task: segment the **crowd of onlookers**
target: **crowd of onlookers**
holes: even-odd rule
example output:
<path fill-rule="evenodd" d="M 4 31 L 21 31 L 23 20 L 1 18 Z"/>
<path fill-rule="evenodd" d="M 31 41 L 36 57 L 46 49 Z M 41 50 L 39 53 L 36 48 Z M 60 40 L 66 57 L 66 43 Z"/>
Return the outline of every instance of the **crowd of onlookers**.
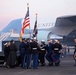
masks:
<path fill-rule="evenodd" d="M 20 42 L 19 49 L 20 63 L 21 68 L 25 68 L 29 69 L 30 68 L 37 69 L 38 67 L 38 65 L 45 66 L 46 64 L 45 58 L 48 62 L 48 65 L 51 66 L 56 65 L 54 66 L 59 66 L 60 64 L 60 55 L 63 51 L 62 46 L 58 40 L 54 40 L 54 42 L 51 42 L 53 41 L 49 39 L 49 40 L 46 41 L 48 42 L 46 45 L 44 40 L 42 40 L 40 44 L 39 44 L 37 39 L 35 38 L 31 40 L 29 39 L 31 38 L 27 38 L 26 41 L 23 37 L 22 42 Z M 4 50 L 4 57 L 5 55 L 4 66 L 5 66 L 9 68 L 9 67 L 12 68 L 16 67 L 16 63 L 17 59 L 16 61 L 17 55 L 17 45 L 16 45 L 14 40 L 11 40 L 11 41 L 4 44 L 5 45 Z"/>

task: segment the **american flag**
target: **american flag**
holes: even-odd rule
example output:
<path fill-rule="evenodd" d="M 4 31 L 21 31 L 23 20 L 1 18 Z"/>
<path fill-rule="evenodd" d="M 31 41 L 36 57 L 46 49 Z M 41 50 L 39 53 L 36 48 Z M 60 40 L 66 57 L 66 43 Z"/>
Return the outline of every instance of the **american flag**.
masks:
<path fill-rule="evenodd" d="M 28 2 L 27 5 L 27 11 L 23 22 L 20 34 L 20 35 L 19 39 L 21 43 L 22 41 L 22 36 L 24 33 L 25 28 L 29 26 L 30 28 L 30 20 L 29 15 L 29 11 Z"/>
<path fill-rule="evenodd" d="M 24 34 L 24 31 L 26 27 L 30 26 L 30 22 L 29 13 L 29 7 L 27 7 L 27 12 L 22 25 L 21 34 Z"/>

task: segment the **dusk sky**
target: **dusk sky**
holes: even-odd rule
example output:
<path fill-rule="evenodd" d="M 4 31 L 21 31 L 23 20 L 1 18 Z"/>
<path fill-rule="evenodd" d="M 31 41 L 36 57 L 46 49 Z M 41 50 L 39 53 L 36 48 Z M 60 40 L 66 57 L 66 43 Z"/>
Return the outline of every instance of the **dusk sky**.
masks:
<path fill-rule="evenodd" d="M 38 24 L 43 23 L 48 23 L 55 22 L 55 19 L 60 16 L 72 15 L 76 15 L 76 0 L 0 0 L 0 30 L 1 30 L 13 20 L 15 19 L 24 18 L 25 15 L 27 10 L 27 3 L 29 3 L 29 9 L 30 13 L 29 11 L 30 17 L 31 28 L 34 24 L 35 20 L 35 13 L 38 13 Z"/>

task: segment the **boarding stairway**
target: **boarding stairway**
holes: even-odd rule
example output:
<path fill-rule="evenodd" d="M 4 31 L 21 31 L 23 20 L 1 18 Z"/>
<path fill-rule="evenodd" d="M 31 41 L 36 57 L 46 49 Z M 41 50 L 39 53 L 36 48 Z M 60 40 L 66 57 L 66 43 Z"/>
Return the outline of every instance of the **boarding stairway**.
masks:
<path fill-rule="evenodd" d="M 3 64 L 4 60 L 4 54 L 2 50 L 1 52 L 2 48 L 2 41 L 5 41 L 9 36 L 10 38 L 11 33 L 9 32 L 5 33 L 2 33 L 0 36 L 0 64 Z"/>
<path fill-rule="evenodd" d="M 8 32 L 6 33 L 1 34 L 0 39 L 0 41 L 4 41 L 5 40 L 9 37 L 10 37 L 10 34 L 12 34 Z"/>

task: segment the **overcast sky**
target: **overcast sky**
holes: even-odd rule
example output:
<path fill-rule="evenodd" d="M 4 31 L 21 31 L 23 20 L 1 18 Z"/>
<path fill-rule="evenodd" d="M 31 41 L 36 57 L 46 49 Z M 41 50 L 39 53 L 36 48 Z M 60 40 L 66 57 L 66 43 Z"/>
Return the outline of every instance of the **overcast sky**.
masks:
<path fill-rule="evenodd" d="M 8 26 L 8 23 L 15 19 L 22 18 L 24 18 L 25 15 L 27 10 L 27 3 L 29 3 L 29 9 L 30 13 L 29 11 L 30 16 L 31 26 L 34 25 L 35 17 L 35 13 L 38 13 L 38 21 L 39 25 L 41 23 L 49 23 L 54 22 L 57 17 L 61 16 L 72 15 L 76 15 L 76 0 L 0 0 L 0 30 L 3 29 L 7 24 Z"/>

